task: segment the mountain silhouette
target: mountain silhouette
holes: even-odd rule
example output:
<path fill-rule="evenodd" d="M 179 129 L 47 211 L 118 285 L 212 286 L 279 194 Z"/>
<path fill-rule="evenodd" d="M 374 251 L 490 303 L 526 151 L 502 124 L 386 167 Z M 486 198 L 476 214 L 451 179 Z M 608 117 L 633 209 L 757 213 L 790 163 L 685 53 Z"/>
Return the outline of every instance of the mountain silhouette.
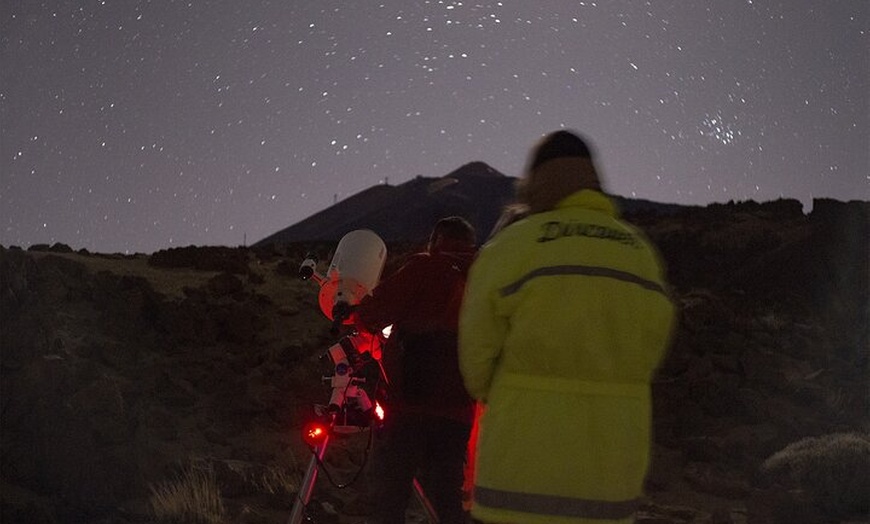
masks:
<path fill-rule="evenodd" d="M 419 176 L 398 186 L 378 185 L 364 190 L 334 205 L 259 241 L 253 246 L 260 247 L 272 244 L 288 244 L 302 242 L 336 242 L 347 232 L 358 229 L 372 229 L 388 243 L 421 243 L 427 239 L 435 222 L 441 218 L 452 215 L 462 216 L 475 227 L 479 243 L 487 238 L 506 205 L 514 200 L 517 179 L 505 175 L 483 162 L 478 161 L 466 164 L 440 178 Z M 686 207 L 674 204 L 661 204 L 643 200 L 617 198 L 616 202 L 626 216 L 647 213 L 668 215 Z"/>

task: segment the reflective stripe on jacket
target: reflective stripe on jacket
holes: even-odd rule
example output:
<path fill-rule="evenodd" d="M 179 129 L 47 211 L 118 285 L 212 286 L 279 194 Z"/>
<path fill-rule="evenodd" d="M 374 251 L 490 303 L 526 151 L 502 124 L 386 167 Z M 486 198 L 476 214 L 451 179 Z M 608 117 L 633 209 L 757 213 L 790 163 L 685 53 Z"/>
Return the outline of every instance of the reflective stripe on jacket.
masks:
<path fill-rule="evenodd" d="M 630 522 L 640 498 L 649 459 L 651 415 L 650 380 L 668 345 L 674 313 L 658 255 L 642 233 L 617 218 L 612 202 L 602 193 L 584 190 L 567 197 L 555 210 L 531 215 L 500 232 L 483 248 L 471 269 L 460 319 L 460 367 L 469 393 L 487 404 L 480 426 L 473 516 L 488 522 L 540 523 Z"/>

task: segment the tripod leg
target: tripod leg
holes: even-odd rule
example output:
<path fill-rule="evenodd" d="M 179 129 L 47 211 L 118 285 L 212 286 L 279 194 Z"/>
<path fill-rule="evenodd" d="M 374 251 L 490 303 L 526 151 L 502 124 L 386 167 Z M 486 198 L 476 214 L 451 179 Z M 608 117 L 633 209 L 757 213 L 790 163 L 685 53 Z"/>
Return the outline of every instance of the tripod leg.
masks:
<path fill-rule="evenodd" d="M 318 472 L 318 466 L 325 454 L 328 442 L 328 437 L 315 451 L 310 460 L 288 520 L 288 524 L 300 524 L 305 516 L 305 510 L 311 498 L 316 483 Z M 438 524 L 439 520 L 436 512 L 418 480 L 414 477 L 413 482 L 414 494 L 424 511 L 430 524 Z"/>
<path fill-rule="evenodd" d="M 434 508 L 423 490 L 422 486 L 416 478 L 413 478 L 413 484 L 414 492 L 418 501 L 423 508 L 430 524 L 438 524 L 439 520 L 436 512 Z"/>
<path fill-rule="evenodd" d="M 309 462 L 308 467 L 299 490 L 289 519 L 287 524 L 300 524 L 304 516 L 305 510 L 311 498 L 317 478 L 318 470 L 318 464 L 321 462 L 326 450 L 328 442 L 328 436 L 321 445 L 316 449 Z"/>

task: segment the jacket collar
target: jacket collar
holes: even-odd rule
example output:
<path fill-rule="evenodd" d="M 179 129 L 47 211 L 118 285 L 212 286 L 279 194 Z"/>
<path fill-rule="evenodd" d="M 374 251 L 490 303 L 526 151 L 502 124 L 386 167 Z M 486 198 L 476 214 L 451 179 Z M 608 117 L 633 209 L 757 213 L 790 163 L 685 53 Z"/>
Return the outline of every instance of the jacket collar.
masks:
<path fill-rule="evenodd" d="M 428 250 L 430 254 L 441 253 L 473 253 L 477 250 L 474 245 L 464 241 L 456 240 L 442 237 L 439 243 L 434 246 L 430 246 Z"/>
<path fill-rule="evenodd" d="M 588 189 L 584 189 L 571 194 L 560 201 L 556 206 L 557 209 L 572 207 L 580 207 L 597 211 L 602 212 L 610 216 L 619 217 L 619 211 L 614 201 L 602 192 Z"/>

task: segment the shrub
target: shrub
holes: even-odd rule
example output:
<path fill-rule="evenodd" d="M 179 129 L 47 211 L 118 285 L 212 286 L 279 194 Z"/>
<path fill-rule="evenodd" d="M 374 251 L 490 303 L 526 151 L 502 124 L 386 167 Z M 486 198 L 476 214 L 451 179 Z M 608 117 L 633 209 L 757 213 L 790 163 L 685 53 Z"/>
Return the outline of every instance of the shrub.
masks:
<path fill-rule="evenodd" d="M 764 461 L 763 468 L 766 472 L 776 474 L 786 474 L 812 501 L 819 509 L 832 516 L 846 516 L 858 514 L 866 514 L 870 509 L 870 434 L 852 433 L 840 433 L 806 438 L 791 444 Z"/>
<path fill-rule="evenodd" d="M 294 473 L 288 473 L 284 470 L 273 468 L 268 468 L 263 472 L 258 484 L 262 490 L 270 494 L 285 495 L 290 495 L 298 492 L 302 482 L 300 476 Z"/>
<path fill-rule="evenodd" d="M 216 481 L 214 471 L 210 468 L 195 467 L 191 465 L 184 468 L 176 479 L 159 483 L 150 487 L 151 494 L 150 501 L 152 512 L 159 522 L 176 522 L 218 523 L 223 521 L 224 513 L 224 507 Z"/>

